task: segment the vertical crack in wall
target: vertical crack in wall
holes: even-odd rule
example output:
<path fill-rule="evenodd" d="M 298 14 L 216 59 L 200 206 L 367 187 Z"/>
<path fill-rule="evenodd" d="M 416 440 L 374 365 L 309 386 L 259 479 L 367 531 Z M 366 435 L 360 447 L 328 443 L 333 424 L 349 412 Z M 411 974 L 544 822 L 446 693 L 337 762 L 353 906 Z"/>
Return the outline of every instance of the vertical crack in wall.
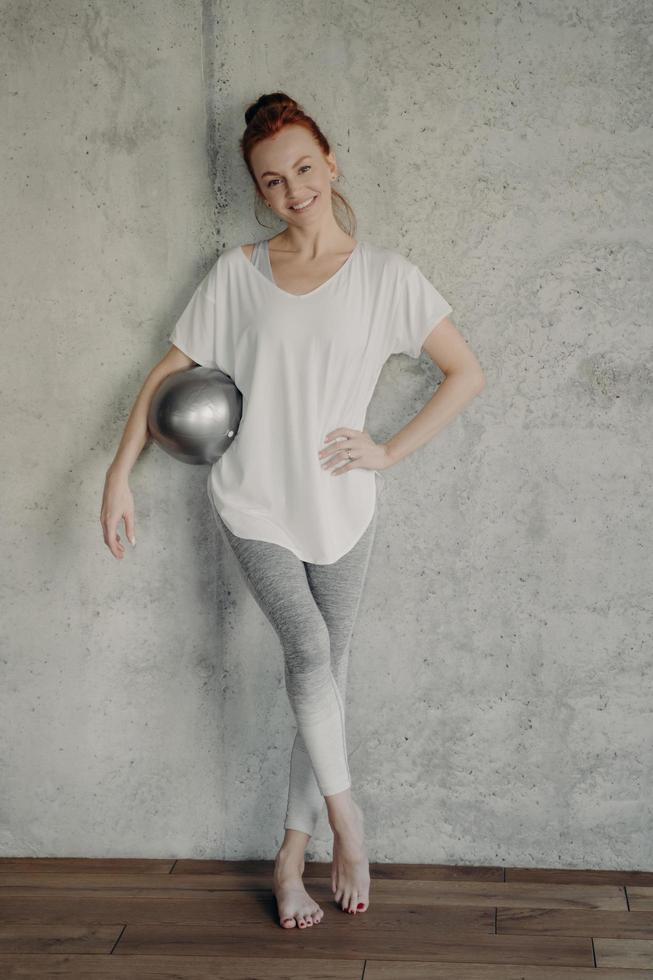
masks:
<path fill-rule="evenodd" d="M 212 228 L 214 244 L 218 237 L 220 224 L 219 219 L 221 204 L 219 200 L 217 153 L 217 112 L 215 88 L 215 55 L 218 19 L 215 10 L 215 0 L 202 0 L 201 33 L 200 46 L 201 72 L 205 112 L 205 129 L 206 149 L 208 160 L 208 172 L 213 192 Z"/>
<path fill-rule="evenodd" d="M 218 20 L 215 11 L 215 0 L 202 0 L 200 31 L 200 62 L 202 93 L 204 104 L 204 135 L 208 177 L 210 181 L 212 205 L 208 222 L 207 250 L 211 253 L 205 268 L 215 263 L 217 251 L 220 247 L 220 231 L 218 194 L 216 121 L 215 66 L 215 56 Z M 228 771 L 227 758 L 230 748 L 226 735 L 226 704 L 225 659 L 228 655 L 227 646 L 215 644 L 211 655 L 216 659 L 216 673 L 220 673 L 220 683 L 213 686 L 213 690 L 221 700 L 216 712 L 219 726 L 220 756 L 222 771 L 219 820 L 221 833 L 220 854 L 223 859 L 228 856 L 226 852 L 226 838 L 230 825 L 229 794 L 223 791 L 228 782 L 224 775 Z M 225 605 L 219 598 L 225 573 L 224 564 L 219 550 L 213 569 L 213 590 L 215 598 L 215 607 L 224 627 L 226 617 Z M 214 538 L 215 547 L 220 548 L 220 541 Z M 223 628 L 220 634 L 224 637 L 227 631 Z"/>

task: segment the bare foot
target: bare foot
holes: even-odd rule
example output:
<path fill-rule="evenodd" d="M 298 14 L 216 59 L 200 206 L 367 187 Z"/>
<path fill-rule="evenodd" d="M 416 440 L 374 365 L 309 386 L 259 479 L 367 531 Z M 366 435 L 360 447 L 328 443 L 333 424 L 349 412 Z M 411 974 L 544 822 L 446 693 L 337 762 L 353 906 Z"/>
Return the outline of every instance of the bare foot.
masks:
<path fill-rule="evenodd" d="M 358 804 L 352 800 L 352 812 L 339 822 L 337 827 L 333 826 L 334 837 L 333 858 L 331 881 L 336 903 L 340 904 L 343 911 L 353 914 L 366 910 L 369 906 L 369 893 L 370 885 L 369 864 L 364 842 L 363 814 Z"/>
<path fill-rule="evenodd" d="M 273 891 L 276 899 L 280 923 L 283 928 L 304 928 L 320 922 L 324 915 L 323 911 L 320 907 L 309 895 L 304 887 L 302 879 L 304 863 L 298 864 L 296 857 L 286 855 L 281 848 L 275 860 L 273 879 Z"/>

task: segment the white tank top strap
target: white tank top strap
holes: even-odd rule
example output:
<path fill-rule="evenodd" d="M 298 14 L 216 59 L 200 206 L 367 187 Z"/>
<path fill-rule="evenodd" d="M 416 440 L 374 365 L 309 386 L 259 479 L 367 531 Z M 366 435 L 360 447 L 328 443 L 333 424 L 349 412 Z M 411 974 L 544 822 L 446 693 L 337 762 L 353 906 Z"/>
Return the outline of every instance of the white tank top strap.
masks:
<path fill-rule="evenodd" d="M 269 255 L 269 251 L 268 240 L 264 240 L 256 243 L 252 253 L 251 260 L 252 264 L 264 275 L 271 281 L 274 282 Z"/>

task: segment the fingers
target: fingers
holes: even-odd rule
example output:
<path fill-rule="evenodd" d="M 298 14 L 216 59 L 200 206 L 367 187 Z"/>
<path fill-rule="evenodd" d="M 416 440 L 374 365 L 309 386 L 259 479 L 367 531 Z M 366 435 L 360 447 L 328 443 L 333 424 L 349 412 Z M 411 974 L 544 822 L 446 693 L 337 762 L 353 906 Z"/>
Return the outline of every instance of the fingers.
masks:
<path fill-rule="evenodd" d="M 346 472 L 354 467 L 354 466 L 357 461 L 352 459 L 352 460 L 347 459 L 346 465 L 336 468 L 332 468 L 330 475 L 339 475 Z"/>
<path fill-rule="evenodd" d="M 349 450 L 341 450 L 336 452 L 327 460 L 322 463 L 322 468 L 326 471 L 330 471 L 330 475 L 342 473 L 353 467 L 353 465 L 359 460 L 356 458 L 350 458 L 348 455 Z M 345 465 L 335 469 L 337 463 L 342 459 L 346 461 Z"/>
<path fill-rule="evenodd" d="M 350 437 L 356 434 L 360 434 L 361 430 L 355 430 L 350 428 L 344 427 L 340 427 L 326 434 L 325 438 L 325 442 L 331 441 L 331 439 L 339 437 L 339 436 Z"/>
<path fill-rule="evenodd" d="M 366 446 L 360 446 L 358 436 L 366 436 L 365 432 L 355 432 L 351 430 L 346 430 L 352 433 L 349 439 L 339 441 L 333 445 L 324 447 L 317 455 L 324 470 L 330 470 L 330 475 L 338 475 L 346 472 L 363 458 L 358 455 L 353 457 L 349 454 L 353 452 L 365 451 Z M 345 465 L 336 469 L 335 467 L 341 460 L 345 460 Z"/>
<path fill-rule="evenodd" d="M 132 546 L 135 546 L 136 542 L 135 535 L 134 516 L 132 512 L 128 512 L 124 515 L 126 535 Z"/>
<path fill-rule="evenodd" d="M 103 538 L 113 556 L 118 559 L 123 559 L 125 549 L 117 529 L 121 518 L 112 517 L 107 519 L 101 517 L 101 523 L 103 530 Z M 135 545 L 134 521 L 132 515 L 125 515 L 125 525 L 127 532 L 127 536 L 131 541 L 132 545 Z"/>
<path fill-rule="evenodd" d="M 103 525 L 105 542 L 109 548 L 114 557 L 120 559 L 124 557 L 124 548 L 117 530 L 118 518 L 111 518 Z"/>
<path fill-rule="evenodd" d="M 355 430 L 343 427 L 334 430 L 326 434 L 323 448 L 319 451 L 318 456 L 325 455 L 338 449 L 344 445 L 344 439 L 348 440 L 348 444 L 358 436 L 362 436 L 366 435 L 365 430 Z M 335 445 L 328 445 L 333 442 Z"/>
<path fill-rule="evenodd" d="M 124 518 L 126 534 L 133 547 L 136 542 L 135 535 L 134 504 L 132 494 L 125 479 L 111 480 L 107 475 L 102 501 L 100 519 L 105 543 L 115 558 L 123 559 L 125 549 L 118 532 L 120 521 Z"/>
<path fill-rule="evenodd" d="M 357 430 L 341 427 L 327 434 L 325 441 L 326 445 L 318 451 L 318 458 L 324 471 L 329 470 L 332 476 L 341 475 L 355 468 L 362 468 L 377 470 L 380 465 L 377 458 L 380 450 L 385 457 L 385 449 L 377 445 L 366 430 Z M 345 465 L 335 466 L 343 460 Z M 358 455 L 349 456 L 352 452 Z"/>

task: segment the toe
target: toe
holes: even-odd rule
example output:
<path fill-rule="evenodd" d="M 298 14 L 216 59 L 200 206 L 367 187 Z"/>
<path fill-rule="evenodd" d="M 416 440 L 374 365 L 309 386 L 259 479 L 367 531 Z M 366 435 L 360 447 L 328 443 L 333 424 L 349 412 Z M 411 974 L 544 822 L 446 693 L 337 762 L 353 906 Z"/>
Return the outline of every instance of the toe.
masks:
<path fill-rule="evenodd" d="M 282 927 L 287 928 L 294 928 L 296 924 L 294 917 L 284 917 L 281 921 Z"/>

